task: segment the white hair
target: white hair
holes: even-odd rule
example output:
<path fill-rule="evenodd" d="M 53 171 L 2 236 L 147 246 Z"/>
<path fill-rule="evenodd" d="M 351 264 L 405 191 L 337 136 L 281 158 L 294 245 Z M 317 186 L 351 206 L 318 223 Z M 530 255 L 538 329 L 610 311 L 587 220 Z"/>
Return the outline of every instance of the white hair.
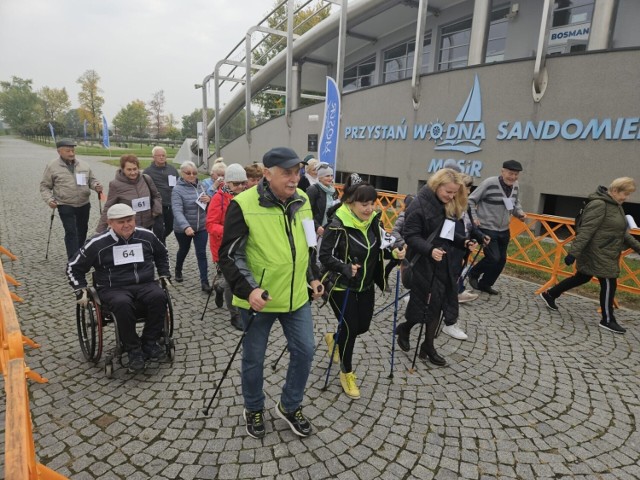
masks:
<path fill-rule="evenodd" d="M 192 169 L 197 171 L 197 166 L 191 161 L 185 161 L 180 167 L 180 171 L 183 172 L 187 170 L 188 169 Z"/>
<path fill-rule="evenodd" d="M 152 150 L 152 156 L 154 156 L 157 152 L 161 151 L 165 153 L 166 155 L 166 150 L 164 147 L 160 146 L 154 146 Z"/>

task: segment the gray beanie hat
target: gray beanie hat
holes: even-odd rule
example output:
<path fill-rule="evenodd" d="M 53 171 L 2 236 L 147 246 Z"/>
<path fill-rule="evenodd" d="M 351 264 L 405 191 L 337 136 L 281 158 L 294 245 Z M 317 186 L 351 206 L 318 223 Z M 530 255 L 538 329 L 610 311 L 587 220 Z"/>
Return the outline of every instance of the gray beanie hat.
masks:
<path fill-rule="evenodd" d="M 224 177 L 226 182 L 243 182 L 247 181 L 247 176 L 244 167 L 237 163 L 234 163 L 227 166 Z"/>

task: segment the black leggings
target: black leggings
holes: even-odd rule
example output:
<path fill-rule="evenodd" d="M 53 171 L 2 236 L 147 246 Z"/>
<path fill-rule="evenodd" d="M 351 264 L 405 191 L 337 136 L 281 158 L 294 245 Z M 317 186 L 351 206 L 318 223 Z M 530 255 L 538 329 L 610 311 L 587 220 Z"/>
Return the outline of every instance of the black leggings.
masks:
<path fill-rule="evenodd" d="M 606 324 L 615 319 L 613 312 L 613 307 L 617 283 L 617 278 L 605 278 L 597 277 L 600 283 L 600 303 L 602 314 L 602 319 Z M 564 280 L 552 288 L 547 291 L 553 298 L 557 298 L 563 293 L 569 290 L 589 282 L 593 277 L 589 275 L 578 272 L 575 275 Z"/>
<path fill-rule="evenodd" d="M 349 291 L 349 295 L 347 300 L 342 327 L 338 333 L 338 345 L 342 366 L 342 370 L 347 373 L 352 371 L 352 356 L 357 335 L 365 333 L 369 330 L 373 314 L 374 306 L 374 286 L 367 290 L 360 292 Z M 331 295 L 330 302 L 337 319 L 339 320 L 344 302 L 346 291 L 338 291 L 334 290 Z"/>

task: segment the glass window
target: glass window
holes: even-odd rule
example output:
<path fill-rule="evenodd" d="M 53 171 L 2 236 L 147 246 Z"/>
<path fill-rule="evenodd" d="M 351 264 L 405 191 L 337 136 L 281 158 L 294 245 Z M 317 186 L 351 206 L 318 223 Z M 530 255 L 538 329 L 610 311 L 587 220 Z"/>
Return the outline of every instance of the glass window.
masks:
<path fill-rule="evenodd" d="M 463 67 L 467 66 L 472 20 L 468 19 L 442 28 L 440 55 L 438 65 L 438 70 L 446 70 Z"/>
<path fill-rule="evenodd" d="M 411 77 L 415 54 L 415 41 L 410 41 L 385 51 L 383 56 L 384 68 L 384 83 Z M 430 50 L 431 40 L 431 33 L 424 36 L 421 73 L 428 73 L 429 71 L 431 48 Z"/>
<path fill-rule="evenodd" d="M 552 27 L 566 26 L 574 24 L 591 22 L 593 13 L 594 0 L 555 0 Z"/>
<path fill-rule="evenodd" d="M 343 88 L 343 92 L 351 91 L 368 86 L 373 85 L 375 70 L 375 55 L 370 57 L 358 64 L 344 71 Z"/>
<path fill-rule="evenodd" d="M 488 37 L 485 61 L 487 63 L 496 62 L 504 60 L 504 56 L 508 27 L 508 18 L 505 17 L 509 13 L 510 7 L 505 7 L 493 11 L 491 15 Z"/>

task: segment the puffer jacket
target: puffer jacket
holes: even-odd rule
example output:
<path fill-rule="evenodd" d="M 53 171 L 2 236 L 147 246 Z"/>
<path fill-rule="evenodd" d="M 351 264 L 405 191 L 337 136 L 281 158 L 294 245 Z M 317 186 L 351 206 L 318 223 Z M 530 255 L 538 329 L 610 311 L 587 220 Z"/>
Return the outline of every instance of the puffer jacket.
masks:
<path fill-rule="evenodd" d="M 214 262 L 219 263 L 219 249 L 222 242 L 226 212 L 230 203 L 235 195 L 231 193 L 226 192 L 222 189 L 218 189 L 212 198 L 207 209 L 206 220 L 206 227 L 209 234 L 209 242 L 210 248 Z"/>
<path fill-rule="evenodd" d="M 202 209 L 196 202 L 200 195 L 206 194 L 203 184 L 197 180 L 195 184 L 186 181 L 181 177 L 172 191 L 172 207 L 174 218 L 174 232 L 183 233 L 190 226 L 196 233 L 206 229 L 206 210 Z"/>
<path fill-rule="evenodd" d="M 463 250 L 466 239 L 464 235 L 454 235 L 454 241 L 440 237 L 440 232 L 446 218 L 445 206 L 431 189 L 424 185 L 406 211 L 403 233 L 404 239 L 408 247 L 407 258 L 411 262 L 416 255 L 420 255 L 413 268 L 413 281 L 409 303 L 405 314 L 406 318 L 417 323 L 435 321 L 439 318 L 441 310 L 447 305 L 453 319 L 457 317 L 458 310 L 455 262 L 460 262 L 459 256 L 456 260 L 455 249 Z M 443 261 L 437 262 L 432 258 L 432 251 L 435 247 L 446 251 Z M 459 219 L 451 219 L 460 224 Z"/>
<path fill-rule="evenodd" d="M 162 215 L 162 199 L 159 192 L 152 179 L 147 175 L 139 174 L 136 180 L 131 180 L 119 169 L 116 173 L 115 179 L 110 182 L 107 200 L 104 205 L 99 224 L 96 230 L 98 233 L 106 231 L 107 227 L 107 211 L 113 205 L 120 203 L 126 204 L 133 207 L 132 200 L 144 197 L 149 197 L 151 205 L 149 209 L 142 211 L 136 213 L 136 226 L 148 229 L 153 227 L 155 217 Z"/>
<path fill-rule="evenodd" d="M 621 252 L 630 247 L 640 254 L 640 243 L 629 233 L 624 211 L 621 205 L 609 195 L 606 187 L 600 185 L 596 191 L 588 197 L 589 201 L 584 209 L 580 227 L 570 249 L 570 254 L 576 257 L 577 269 L 580 273 L 601 278 L 617 278 L 620 273 L 619 263 Z"/>

